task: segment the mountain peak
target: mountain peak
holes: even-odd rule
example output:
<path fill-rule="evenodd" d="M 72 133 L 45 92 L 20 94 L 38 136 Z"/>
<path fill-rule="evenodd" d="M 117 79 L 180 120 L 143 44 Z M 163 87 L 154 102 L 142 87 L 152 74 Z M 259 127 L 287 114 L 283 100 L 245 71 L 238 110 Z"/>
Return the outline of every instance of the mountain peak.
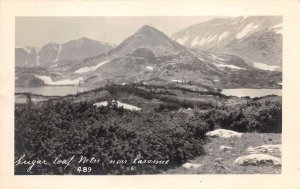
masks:
<path fill-rule="evenodd" d="M 71 43 L 69 42 L 73 43 L 71 42 L 79 43 L 77 42 L 81 43 L 95 41 L 95 40 L 85 37 L 79 37 L 81 38 L 71 40 L 67 42 L 64 43 Z"/>
<path fill-rule="evenodd" d="M 114 49 L 111 53 L 115 53 L 124 55 L 125 54 L 129 54 L 133 53 L 136 49 L 142 48 L 146 48 L 152 51 L 156 56 L 162 55 L 175 54 L 179 52 L 185 51 L 184 47 L 183 47 L 176 42 L 171 39 L 166 35 L 162 32 L 153 27 L 148 25 L 144 25 L 144 26 L 139 29 L 139 30 L 129 37 L 122 42 L 119 46 Z"/>
<path fill-rule="evenodd" d="M 145 25 L 139 29 L 134 35 L 157 35 L 162 36 L 166 38 L 168 38 L 168 36 L 167 36 L 163 33 L 157 29 L 153 27 L 148 25 Z"/>
<path fill-rule="evenodd" d="M 89 38 L 82 36 L 84 37 L 82 37 L 78 39 L 85 40 L 91 40 Z"/>
<path fill-rule="evenodd" d="M 141 27 L 138 31 L 143 31 L 154 30 L 159 31 L 153 27 L 148 25 L 145 25 Z"/>
<path fill-rule="evenodd" d="M 151 26 L 146 24 L 140 28 L 143 29 L 153 29 L 151 28 L 155 29 Z"/>
<path fill-rule="evenodd" d="M 88 40 L 92 40 L 86 37 L 81 37 L 81 38 L 77 39 L 78 41 L 88 41 Z M 76 39 L 75 39 L 76 40 Z"/>
<path fill-rule="evenodd" d="M 60 44 L 52 42 L 50 42 L 48 43 L 43 46 L 42 45 L 42 49 L 55 48 L 59 46 Z"/>

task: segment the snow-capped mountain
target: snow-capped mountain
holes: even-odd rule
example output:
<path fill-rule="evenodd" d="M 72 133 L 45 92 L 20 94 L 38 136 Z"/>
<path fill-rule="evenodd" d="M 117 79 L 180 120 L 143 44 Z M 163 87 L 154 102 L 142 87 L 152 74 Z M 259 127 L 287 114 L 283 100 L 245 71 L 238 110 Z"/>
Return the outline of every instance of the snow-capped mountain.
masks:
<path fill-rule="evenodd" d="M 135 33 L 126 39 L 119 45 L 105 54 L 67 63 L 62 62 L 51 67 L 47 68 L 47 72 L 41 71 L 33 77 L 41 80 L 47 85 L 73 85 L 100 86 L 105 84 L 109 81 L 120 84 L 125 83 L 133 83 L 142 82 L 165 85 L 171 83 L 179 83 L 189 85 L 216 87 L 225 88 L 240 87 L 273 88 L 279 87 L 276 83 L 281 82 L 281 73 L 277 72 L 275 73 L 267 71 L 259 70 L 245 63 L 243 59 L 233 55 L 190 50 L 171 39 L 161 32 L 154 28 L 149 26 L 144 26 Z"/>
<path fill-rule="evenodd" d="M 175 33 L 172 38 L 181 44 L 188 47 L 205 51 L 219 52 L 236 55 L 244 59 L 247 64 L 264 70 L 275 71 L 281 71 L 282 63 L 282 17 L 266 16 L 252 16 L 248 17 L 222 18 L 214 19 L 196 24 Z"/>
<path fill-rule="evenodd" d="M 72 40 L 62 44 L 51 43 L 45 44 L 42 48 L 28 47 L 17 47 L 15 50 L 16 67 L 30 67 L 39 66 L 43 67 L 55 62 L 67 60 L 78 60 L 93 56 L 96 56 L 107 52 L 112 49 L 112 45 L 89 39 L 84 37 L 76 40 Z"/>

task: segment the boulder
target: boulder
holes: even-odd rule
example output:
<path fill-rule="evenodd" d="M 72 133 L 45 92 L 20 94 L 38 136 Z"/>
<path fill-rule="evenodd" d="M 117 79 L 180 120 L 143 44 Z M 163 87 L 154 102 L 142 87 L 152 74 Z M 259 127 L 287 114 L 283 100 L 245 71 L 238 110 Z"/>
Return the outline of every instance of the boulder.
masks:
<path fill-rule="evenodd" d="M 206 136 L 212 137 L 225 138 L 237 137 L 239 138 L 244 134 L 242 133 L 241 133 L 229 130 L 223 129 L 216 129 L 218 130 L 211 131 L 206 133 Z"/>
<path fill-rule="evenodd" d="M 225 160 L 222 158 L 218 158 L 213 161 L 215 162 L 220 163 Z"/>
<path fill-rule="evenodd" d="M 187 109 L 181 108 L 177 111 L 180 113 L 183 113 L 188 115 L 189 116 L 193 116 L 194 114 L 194 110 L 190 108 Z"/>
<path fill-rule="evenodd" d="M 139 111 L 142 109 L 140 108 L 129 104 L 123 103 L 122 102 L 115 100 L 111 100 L 113 101 L 105 101 L 92 104 L 98 107 L 102 107 L 100 106 L 104 107 L 108 106 L 110 107 L 114 107 L 114 106 L 119 108 L 122 107 L 125 109 L 127 109 L 133 111 Z"/>
<path fill-rule="evenodd" d="M 266 165 L 281 165 L 281 159 L 270 155 L 264 154 L 251 154 L 246 156 L 238 157 L 239 158 L 235 159 L 234 164 L 240 165 L 242 166 L 255 165 L 253 166 Z"/>
<path fill-rule="evenodd" d="M 247 152 L 252 154 L 255 153 L 272 153 L 281 154 L 281 145 L 263 145 L 261 146 L 255 147 L 251 147 L 251 146 L 246 150 Z"/>
<path fill-rule="evenodd" d="M 219 148 L 220 151 L 229 151 L 233 149 L 232 147 L 228 147 L 228 146 L 221 145 Z"/>
<path fill-rule="evenodd" d="M 185 163 L 182 165 L 182 166 L 186 168 L 194 168 L 195 169 L 202 166 L 201 164 Z"/>

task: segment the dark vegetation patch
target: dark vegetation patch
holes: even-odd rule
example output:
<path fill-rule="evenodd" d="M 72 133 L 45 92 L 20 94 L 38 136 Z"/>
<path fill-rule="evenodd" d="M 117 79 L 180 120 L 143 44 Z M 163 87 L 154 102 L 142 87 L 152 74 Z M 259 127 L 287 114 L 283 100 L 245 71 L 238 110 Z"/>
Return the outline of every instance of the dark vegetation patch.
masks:
<path fill-rule="evenodd" d="M 161 173 L 178 166 L 189 160 L 204 154 L 203 145 L 206 141 L 205 133 L 210 130 L 222 128 L 243 132 L 282 133 L 282 106 L 281 97 L 271 95 L 266 97 L 254 98 L 244 97 L 246 98 L 229 97 L 209 92 L 197 92 L 176 87 L 172 89 L 165 87 L 152 88 L 148 86 L 133 85 L 129 86 L 112 85 L 79 94 L 53 98 L 45 102 L 33 103 L 30 98 L 30 94 L 26 94 L 27 98 L 27 104 L 16 104 L 15 111 L 15 157 L 19 158 L 23 153 L 27 153 L 29 159 L 45 159 L 49 161 L 59 154 L 63 155 L 62 159 L 69 158 L 74 155 L 99 158 L 105 162 L 110 160 L 125 159 L 132 161 L 138 154 L 147 159 L 170 160 L 168 165 L 136 165 L 131 164 L 121 165 L 113 165 L 106 163 L 102 165 L 89 165 L 93 171 L 89 174 L 150 174 Z M 99 100 L 105 102 L 105 98 L 127 96 L 135 96 L 154 106 L 148 108 L 138 112 L 127 111 L 122 108 L 97 107 L 92 104 Z M 35 166 L 30 174 L 77 174 L 76 170 L 77 166 L 73 165 L 64 170 L 57 166 Z M 27 174 L 25 166 L 18 166 L 14 169 L 16 174 Z M 191 98 L 184 99 L 180 94 L 188 96 L 192 94 L 203 99 Z M 186 113 L 177 110 L 193 108 Z M 128 168 L 134 165 L 134 169 Z"/>
<path fill-rule="evenodd" d="M 135 112 L 127 111 L 121 108 L 116 108 L 96 107 L 88 103 L 73 103 L 69 101 L 63 101 L 55 102 L 51 101 L 37 105 L 29 104 L 16 106 L 15 113 L 16 117 L 15 122 L 15 158 L 20 157 L 25 151 L 29 159 L 44 159 L 50 161 L 59 154 L 62 154 L 62 159 L 67 159 L 74 155 L 82 155 L 89 158 L 94 157 L 102 160 L 107 163 L 100 165 L 89 164 L 94 170 L 89 174 L 152 174 L 162 172 L 170 168 L 178 166 L 190 159 L 194 158 L 203 154 L 203 146 L 205 139 L 205 134 L 208 130 L 207 125 L 201 121 L 196 117 L 188 117 L 181 114 L 169 112 L 164 114 L 153 112 Z M 137 155 L 141 155 L 144 159 L 165 160 L 169 160 L 169 165 L 136 165 L 130 163 L 126 166 L 114 165 L 108 164 L 109 160 L 115 160 L 126 159 L 132 162 Z M 32 169 L 31 174 L 77 174 L 76 169 L 79 166 L 74 164 L 64 170 L 57 166 L 37 166 Z M 26 174 L 26 170 L 28 166 L 18 166 L 14 169 L 16 174 Z M 134 166 L 133 170 L 127 170 L 128 166 Z"/>

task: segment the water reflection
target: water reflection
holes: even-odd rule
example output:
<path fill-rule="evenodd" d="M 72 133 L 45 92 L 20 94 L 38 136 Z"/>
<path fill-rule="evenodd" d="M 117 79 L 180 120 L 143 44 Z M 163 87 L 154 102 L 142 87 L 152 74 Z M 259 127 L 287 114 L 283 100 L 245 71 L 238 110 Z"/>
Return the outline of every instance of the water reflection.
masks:
<path fill-rule="evenodd" d="M 63 96 L 71 94 L 78 94 L 76 93 L 87 91 L 93 89 L 91 88 L 86 87 L 70 86 L 44 86 L 40 87 L 16 87 L 15 90 L 16 93 L 22 93 L 29 92 L 33 94 L 36 94 L 46 96 Z"/>
<path fill-rule="evenodd" d="M 259 97 L 269 95 L 276 94 L 274 95 L 282 96 L 282 89 L 254 89 L 240 88 L 238 89 L 224 89 L 222 90 L 222 94 L 226 95 L 237 96 L 237 97 L 248 96 L 252 98 L 255 97 Z"/>

